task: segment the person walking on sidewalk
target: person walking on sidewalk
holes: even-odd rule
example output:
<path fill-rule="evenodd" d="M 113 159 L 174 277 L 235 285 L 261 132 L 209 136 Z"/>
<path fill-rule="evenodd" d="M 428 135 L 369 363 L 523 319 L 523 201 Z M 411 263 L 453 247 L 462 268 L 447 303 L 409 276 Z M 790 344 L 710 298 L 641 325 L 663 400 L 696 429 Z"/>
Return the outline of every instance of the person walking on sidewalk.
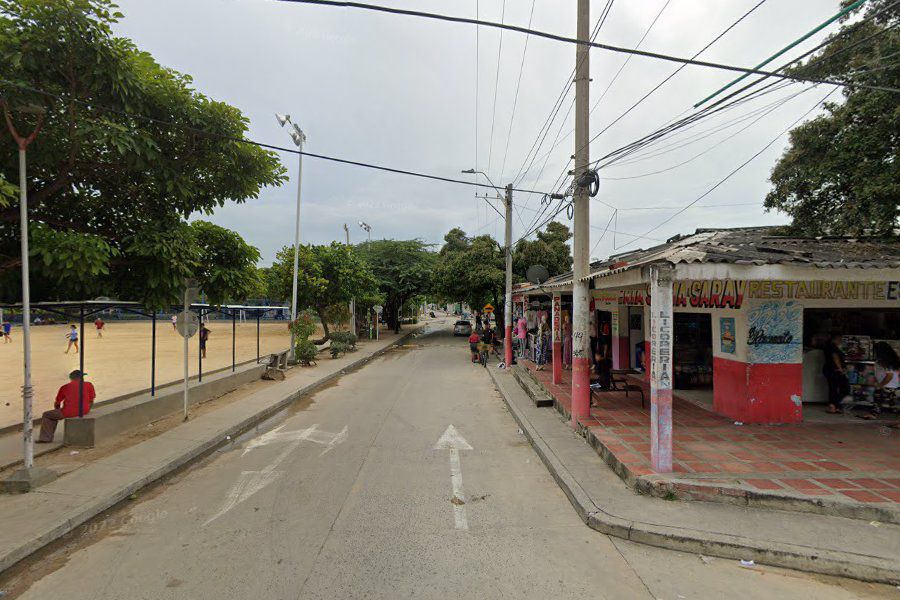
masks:
<path fill-rule="evenodd" d="M 202 358 L 206 359 L 206 354 L 207 342 L 209 338 L 210 332 L 205 323 L 201 325 L 199 335 L 200 333 L 200 349 L 202 356 Z"/>
<path fill-rule="evenodd" d="M 82 381 L 86 373 L 74 369 L 69 375 L 69 382 L 59 388 L 54 404 L 54 409 L 46 411 L 42 414 L 41 429 L 36 443 L 52 443 L 58 423 L 62 419 L 79 417 L 79 397 L 82 397 L 83 415 L 87 415 L 96 396 L 94 387 L 91 382 Z M 83 386 L 83 390 L 79 389 Z"/>
<path fill-rule="evenodd" d="M 842 403 L 848 397 L 850 392 L 849 383 L 846 373 L 846 363 L 845 354 L 841 349 L 842 335 L 834 334 L 824 348 L 825 358 L 825 363 L 823 367 L 823 373 L 828 384 L 828 407 L 827 412 L 831 414 L 843 414 Z"/>

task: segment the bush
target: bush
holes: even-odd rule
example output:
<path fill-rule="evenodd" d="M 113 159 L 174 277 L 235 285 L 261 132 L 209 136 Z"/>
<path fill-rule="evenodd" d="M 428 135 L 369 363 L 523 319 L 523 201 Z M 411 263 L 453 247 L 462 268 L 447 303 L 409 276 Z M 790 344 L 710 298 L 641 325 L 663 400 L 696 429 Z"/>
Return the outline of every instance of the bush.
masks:
<path fill-rule="evenodd" d="M 297 360 L 303 365 L 310 365 L 315 362 L 315 359 L 317 355 L 317 349 L 314 342 L 304 339 L 298 341 L 295 352 Z"/>
<path fill-rule="evenodd" d="M 315 332 L 315 327 L 316 319 L 315 315 L 312 311 L 306 310 L 299 313 L 296 320 L 292 322 L 289 327 L 297 340 L 305 340 Z"/>
<path fill-rule="evenodd" d="M 344 342 L 336 341 L 332 340 L 330 347 L 330 351 L 333 358 L 337 358 L 340 354 L 344 354 L 350 350 L 350 345 Z"/>
<path fill-rule="evenodd" d="M 346 344 L 349 349 L 355 349 L 358 338 L 353 332 L 335 332 L 330 334 L 330 340 L 334 343 Z"/>

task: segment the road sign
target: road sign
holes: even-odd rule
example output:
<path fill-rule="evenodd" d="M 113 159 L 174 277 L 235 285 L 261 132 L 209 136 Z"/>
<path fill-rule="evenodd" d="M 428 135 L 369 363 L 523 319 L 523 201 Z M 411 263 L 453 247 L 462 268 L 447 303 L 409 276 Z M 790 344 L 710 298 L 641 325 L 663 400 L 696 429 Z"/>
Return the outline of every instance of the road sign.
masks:
<path fill-rule="evenodd" d="M 383 310 L 383 306 L 379 305 L 375 305 L 373 308 L 373 309 L 377 314 L 381 314 Z"/>
<path fill-rule="evenodd" d="M 490 314 L 491 313 L 494 311 L 494 307 L 490 304 L 486 304 L 483 308 L 483 311 Z"/>
<path fill-rule="evenodd" d="M 189 338 L 196 334 L 199 329 L 199 319 L 196 313 L 188 311 L 177 314 L 176 321 L 176 330 L 184 337 Z"/>

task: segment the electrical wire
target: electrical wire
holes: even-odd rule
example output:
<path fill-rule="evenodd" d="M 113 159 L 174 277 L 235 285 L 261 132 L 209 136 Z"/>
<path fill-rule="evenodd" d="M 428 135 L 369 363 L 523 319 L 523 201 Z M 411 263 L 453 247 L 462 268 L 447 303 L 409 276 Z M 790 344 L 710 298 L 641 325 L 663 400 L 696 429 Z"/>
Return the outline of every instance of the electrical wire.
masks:
<path fill-rule="evenodd" d="M 425 179 L 463 185 L 501 190 L 506 189 L 489 184 L 473 182 L 421 172 L 352 160 L 300 150 L 212 132 L 166 120 L 128 112 L 73 98 L 69 98 L 37 88 L 0 78 L 0 86 L 13 87 L 46 97 L 64 101 L 74 102 L 92 109 L 96 109 L 134 119 L 177 128 L 183 131 L 225 141 L 250 145 L 266 149 L 298 155 L 330 162 Z M 520 193 L 536 194 L 544 196 L 547 192 L 517 188 L 513 187 L 512 191 Z"/>
<path fill-rule="evenodd" d="M 660 223 L 646 231 L 643 235 L 649 234 L 670 222 L 676 217 L 692 207 L 701 200 L 706 197 L 730 179 L 734 175 L 740 171 L 764 152 L 785 134 L 790 131 L 799 123 L 815 110 L 825 103 L 828 99 L 840 87 L 836 86 L 812 107 L 773 138 L 758 151 L 730 172 L 705 192 L 670 216 Z"/>
<path fill-rule="evenodd" d="M 517 102 L 519 94 L 530 36 L 526 34 L 520 67 L 516 87 L 507 138 L 500 174 L 501 182 L 508 156 L 509 147 L 512 135 L 513 127 L 517 106 Z M 536 0 L 532 0 L 532 4 L 528 23 L 528 27 L 531 28 L 536 2 Z"/>
<path fill-rule="evenodd" d="M 494 92 L 490 135 L 489 140 L 489 154 L 487 166 L 487 172 L 490 173 L 491 171 L 495 121 L 497 100 L 499 84 L 499 77 L 501 61 L 504 29 L 501 29 L 498 47 L 497 65 L 495 75 L 495 87 Z M 506 0 L 502 0 L 501 23 L 505 20 L 505 10 Z"/>
<path fill-rule="evenodd" d="M 735 72 L 745 74 L 763 75 L 784 79 L 814 83 L 835 85 L 843 87 L 851 84 L 834 80 L 806 77 L 794 74 L 787 74 L 727 64 L 686 58 L 650 51 L 637 50 L 574 38 L 513 25 L 436 13 L 389 7 L 364 3 L 333 0 L 275 0 L 280 2 L 335 7 L 352 8 L 459 23 L 468 24 L 514 31 L 560 42 L 586 46 L 617 53 L 629 54 L 671 62 Z M 871 86 L 858 84 L 852 86 L 898 93 L 900 89 L 880 86 Z"/>

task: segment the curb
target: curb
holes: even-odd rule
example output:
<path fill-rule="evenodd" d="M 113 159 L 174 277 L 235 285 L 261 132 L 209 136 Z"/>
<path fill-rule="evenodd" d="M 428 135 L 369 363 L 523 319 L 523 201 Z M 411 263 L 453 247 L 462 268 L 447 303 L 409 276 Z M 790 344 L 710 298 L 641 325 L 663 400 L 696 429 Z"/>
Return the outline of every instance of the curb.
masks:
<path fill-rule="evenodd" d="M 882 558 L 863 555 L 854 555 L 784 543 L 762 542 L 740 536 L 732 536 L 685 528 L 647 523 L 623 518 L 610 513 L 597 506 L 537 431 L 520 408 L 507 396 L 497 378 L 504 375 L 491 371 L 492 380 L 506 405 L 526 437 L 559 486 L 569 499 L 576 512 L 585 524 L 598 532 L 636 542 L 668 549 L 732 559 L 751 559 L 758 563 L 822 574 L 897 585 L 900 580 L 900 572 L 896 564 Z"/>
<path fill-rule="evenodd" d="M 842 517 L 869 522 L 875 520 L 883 523 L 900 524 L 900 511 L 891 507 L 878 506 L 847 500 L 824 498 L 814 498 L 793 494 L 789 491 L 772 491 L 760 490 L 746 486 L 722 484 L 710 485 L 690 480 L 684 480 L 658 475 L 636 474 L 613 453 L 607 448 L 590 427 L 582 427 L 582 433 L 590 445 L 616 475 L 639 493 L 660 498 L 670 498 L 674 495 L 678 500 L 712 502 L 738 506 L 789 511 Z M 552 404 L 565 419 L 571 420 L 571 413 L 529 372 L 515 375 L 518 382 L 526 378 L 553 399 Z M 515 367 L 519 370 L 528 371 L 521 367 Z"/>
<path fill-rule="evenodd" d="M 368 356 L 355 361 L 336 372 L 325 376 L 291 393 L 284 398 L 236 424 L 217 432 L 208 439 L 198 443 L 188 451 L 164 464 L 149 474 L 120 488 L 113 494 L 76 509 L 68 514 L 64 522 L 49 526 L 44 532 L 0 556 L 0 574 L 46 546 L 62 538 L 98 515 L 129 499 L 133 494 L 173 473 L 206 456 L 223 446 L 231 444 L 232 440 L 282 411 L 299 398 L 306 396 L 336 379 L 360 368 L 389 351 L 423 329 L 425 324 L 402 335 L 388 345 Z"/>

